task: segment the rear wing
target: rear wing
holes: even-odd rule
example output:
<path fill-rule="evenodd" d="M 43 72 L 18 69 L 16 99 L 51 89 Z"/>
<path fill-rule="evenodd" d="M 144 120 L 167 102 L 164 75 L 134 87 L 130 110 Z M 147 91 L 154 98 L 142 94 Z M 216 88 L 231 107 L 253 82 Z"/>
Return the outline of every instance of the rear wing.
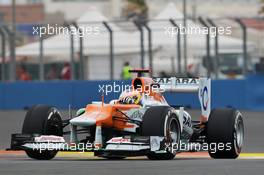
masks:
<path fill-rule="evenodd" d="M 141 77 L 143 73 L 151 73 L 151 70 L 149 69 L 132 69 L 128 71 L 131 73 L 137 73 L 137 77 Z"/>
<path fill-rule="evenodd" d="M 202 114 L 202 121 L 207 121 L 209 117 L 211 110 L 211 79 L 207 78 L 183 78 L 172 77 L 168 78 L 153 78 L 154 82 L 158 84 L 159 84 L 161 91 L 170 92 L 178 92 L 187 93 L 198 92 L 198 97 L 200 102 Z"/>

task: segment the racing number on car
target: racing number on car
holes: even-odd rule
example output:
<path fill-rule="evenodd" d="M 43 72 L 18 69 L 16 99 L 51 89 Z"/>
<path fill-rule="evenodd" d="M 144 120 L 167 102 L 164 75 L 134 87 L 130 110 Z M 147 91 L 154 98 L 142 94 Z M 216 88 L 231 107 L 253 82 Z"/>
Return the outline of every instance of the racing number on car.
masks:
<path fill-rule="evenodd" d="M 190 117 L 186 117 L 184 114 L 183 119 L 183 124 L 189 127 L 191 127 L 191 122 Z"/>

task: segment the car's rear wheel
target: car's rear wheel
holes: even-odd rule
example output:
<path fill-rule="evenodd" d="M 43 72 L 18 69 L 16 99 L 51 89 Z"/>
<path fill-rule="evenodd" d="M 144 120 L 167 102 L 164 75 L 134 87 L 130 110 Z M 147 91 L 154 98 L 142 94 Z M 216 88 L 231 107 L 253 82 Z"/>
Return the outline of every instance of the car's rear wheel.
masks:
<path fill-rule="evenodd" d="M 22 134 L 34 134 L 47 135 L 51 135 L 62 136 L 63 134 L 62 121 L 61 116 L 58 110 L 55 108 L 51 106 L 41 105 L 36 105 L 29 109 L 24 120 L 22 132 Z M 30 157 L 34 159 L 43 160 L 49 160 L 55 157 L 58 151 L 54 150 L 45 150 L 41 152 L 39 150 L 35 150 L 27 149 L 26 154 Z"/>
<path fill-rule="evenodd" d="M 242 116 L 240 112 L 236 110 L 232 109 L 216 109 L 211 112 L 207 125 L 207 141 L 209 145 L 209 149 L 208 151 L 211 157 L 214 158 L 230 158 L 234 159 L 238 157 L 241 151 L 244 140 L 244 125 Z"/>
<path fill-rule="evenodd" d="M 165 147 L 165 153 L 161 153 L 151 152 L 146 156 L 151 160 L 169 160 L 174 158 L 176 154 L 177 150 L 174 149 L 179 146 L 181 130 L 180 128 L 180 124 L 176 114 L 172 112 L 173 108 L 166 106 L 153 106 L 155 107 L 150 107 L 145 113 L 143 117 L 142 130 L 142 135 L 145 136 L 160 136 L 165 138 L 166 145 L 170 145 L 168 148 L 172 149 L 168 151 Z"/>

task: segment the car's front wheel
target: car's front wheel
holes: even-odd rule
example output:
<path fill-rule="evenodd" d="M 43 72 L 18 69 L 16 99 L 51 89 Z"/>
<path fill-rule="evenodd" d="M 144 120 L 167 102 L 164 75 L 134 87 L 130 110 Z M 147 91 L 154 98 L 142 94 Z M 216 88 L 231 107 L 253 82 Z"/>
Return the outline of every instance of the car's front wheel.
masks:
<path fill-rule="evenodd" d="M 29 109 L 24 120 L 22 132 L 22 134 L 35 134 L 46 135 L 50 135 L 63 136 L 62 121 L 59 111 L 55 108 L 51 106 L 41 105 L 36 105 Z M 28 149 L 24 151 L 26 152 L 26 154 L 31 158 L 41 160 L 49 160 L 55 157 L 58 151 L 54 150 L 45 150 L 41 152 L 38 150 L 34 150 Z"/>
<path fill-rule="evenodd" d="M 151 152 L 146 156 L 151 160 L 169 160 L 174 158 L 176 154 L 177 150 L 172 150 L 176 147 L 178 147 L 180 140 L 180 136 L 181 132 L 180 125 L 179 121 L 175 113 L 172 112 L 173 108 L 166 106 L 153 106 L 155 107 L 150 107 L 145 113 L 143 117 L 142 130 L 142 135 L 145 136 L 160 136 L 165 138 L 165 140 L 166 144 L 170 146 L 171 150 L 167 150 L 167 149 L 162 151 L 166 151 L 165 153 L 161 153 Z"/>

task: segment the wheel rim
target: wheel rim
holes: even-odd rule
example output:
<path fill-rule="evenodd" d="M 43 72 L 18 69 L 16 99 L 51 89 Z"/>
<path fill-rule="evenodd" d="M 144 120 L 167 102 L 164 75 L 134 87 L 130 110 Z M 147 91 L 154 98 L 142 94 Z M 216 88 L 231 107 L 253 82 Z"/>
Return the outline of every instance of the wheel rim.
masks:
<path fill-rule="evenodd" d="M 177 125 L 175 119 L 173 119 L 172 121 L 171 119 L 170 125 L 169 129 L 170 128 L 169 134 L 170 132 L 170 138 L 172 139 L 172 143 L 177 143 L 178 141 L 178 132 Z"/>
<path fill-rule="evenodd" d="M 174 117 L 173 119 L 171 119 L 169 124 L 168 127 L 168 134 L 167 136 L 171 146 L 171 148 L 170 152 L 174 154 L 176 154 L 176 153 L 178 149 L 178 145 L 180 137 L 179 136 L 179 127 L 177 123 L 178 123 Z"/>
<path fill-rule="evenodd" d="M 61 128 L 62 127 L 61 124 L 61 118 L 59 112 L 55 109 L 54 109 L 50 112 L 47 122 L 46 134 L 56 135 L 61 136 L 63 134 Z"/>
<path fill-rule="evenodd" d="M 240 114 L 238 114 L 236 118 L 235 124 L 234 129 L 235 127 L 234 134 L 234 143 L 236 152 L 238 155 L 241 151 L 241 150 L 244 140 L 244 127 L 242 118 Z"/>

